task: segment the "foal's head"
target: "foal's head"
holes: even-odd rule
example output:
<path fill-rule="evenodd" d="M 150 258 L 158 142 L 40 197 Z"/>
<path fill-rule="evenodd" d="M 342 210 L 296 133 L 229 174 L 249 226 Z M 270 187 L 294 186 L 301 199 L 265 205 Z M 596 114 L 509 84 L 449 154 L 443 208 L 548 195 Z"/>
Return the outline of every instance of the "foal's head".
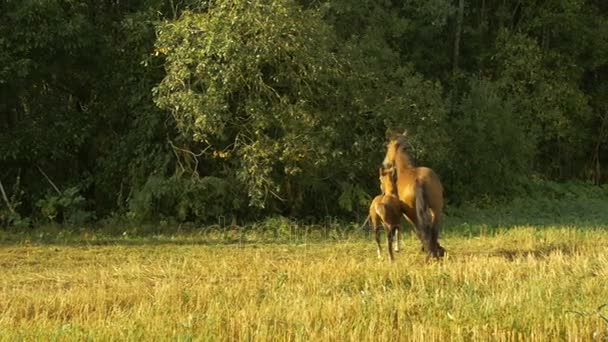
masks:
<path fill-rule="evenodd" d="M 397 173 L 394 167 L 389 168 L 379 167 L 379 177 L 381 189 L 384 195 L 397 195 Z"/>

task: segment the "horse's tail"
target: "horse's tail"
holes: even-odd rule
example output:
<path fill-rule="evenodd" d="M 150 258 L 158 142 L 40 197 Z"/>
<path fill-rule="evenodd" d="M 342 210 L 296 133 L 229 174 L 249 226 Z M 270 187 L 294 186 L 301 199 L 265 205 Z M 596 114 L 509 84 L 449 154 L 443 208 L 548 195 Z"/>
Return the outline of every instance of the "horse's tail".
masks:
<path fill-rule="evenodd" d="M 363 223 L 359 228 L 359 230 L 363 229 L 369 221 L 371 216 L 368 213 L 367 217 Z"/>
<path fill-rule="evenodd" d="M 417 179 L 415 186 L 415 194 L 416 198 L 415 202 L 417 219 L 417 230 L 424 241 L 423 242 L 424 247 L 431 257 L 443 257 L 445 250 L 439 245 L 438 241 L 439 233 L 438 228 L 431 217 L 428 199 L 426 195 L 426 191 L 423 184 Z"/>
<path fill-rule="evenodd" d="M 416 178 L 415 189 L 415 203 L 417 220 L 417 228 L 420 232 L 424 233 L 430 229 L 432 223 L 429 211 L 429 207 L 425 189 L 423 184 Z"/>

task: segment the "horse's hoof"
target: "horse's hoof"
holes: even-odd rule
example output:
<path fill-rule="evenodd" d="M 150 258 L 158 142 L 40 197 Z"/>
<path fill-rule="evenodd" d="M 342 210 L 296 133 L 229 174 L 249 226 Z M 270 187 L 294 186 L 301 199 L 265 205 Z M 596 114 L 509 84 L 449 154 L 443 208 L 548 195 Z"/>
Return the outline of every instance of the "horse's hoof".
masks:
<path fill-rule="evenodd" d="M 438 261 L 443 259 L 444 255 L 444 251 L 442 250 L 437 250 L 436 252 L 428 254 L 428 256 L 426 256 L 430 259 L 431 258 Z"/>

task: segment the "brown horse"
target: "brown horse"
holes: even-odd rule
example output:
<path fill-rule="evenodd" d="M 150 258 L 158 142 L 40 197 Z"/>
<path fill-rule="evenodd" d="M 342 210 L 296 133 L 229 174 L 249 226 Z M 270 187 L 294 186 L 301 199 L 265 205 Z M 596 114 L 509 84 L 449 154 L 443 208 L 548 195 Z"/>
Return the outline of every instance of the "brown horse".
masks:
<path fill-rule="evenodd" d="M 379 176 L 383 193 L 377 196 L 373 199 L 369 209 L 369 216 L 374 234 L 374 238 L 377 244 L 377 249 L 378 257 L 381 258 L 381 248 L 378 233 L 379 226 L 378 223 L 380 221 L 384 227 L 387 236 L 388 244 L 389 260 L 394 262 L 393 244 L 394 238 L 401 223 L 401 217 L 403 212 L 401 203 L 398 198 L 397 189 L 395 179 L 396 173 L 392 170 L 379 168 Z"/>
<path fill-rule="evenodd" d="M 406 136 L 403 134 L 391 139 L 387 145 L 387 152 L 382 166 L 388 170 L 393 169 L 396 174 L 396 183 L 398 196 L 405 216 L 412 226 L 417 236 L 422 241 L 422 249 L 432 257 L 438 258 L 443 256 L 445 251 L 438 241 L 443 205 L 443 187 L 437 175 L 432 169 L 425 167 L 415 167 L 407 150 Z"/>

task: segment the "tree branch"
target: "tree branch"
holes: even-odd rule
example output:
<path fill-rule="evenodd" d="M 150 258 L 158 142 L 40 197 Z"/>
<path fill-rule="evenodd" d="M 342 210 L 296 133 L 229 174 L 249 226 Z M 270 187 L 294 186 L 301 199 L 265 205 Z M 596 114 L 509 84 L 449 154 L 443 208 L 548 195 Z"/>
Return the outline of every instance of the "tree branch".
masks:
<path fill-rule="evenodd" d="M 59 189 L 49 177 L 37 164 L 36 166 L 37 168 L 40 172 L 47 180 L 54 189 L 59 195 L 61 195 L 61 191 Z"/>
<path fill-rule="evenodd" d="M 168 142 L 172 148 L 175 155 L 178 163 L 182 169 L 182 172 L 186 171 L 183 165 L 179 159 L 180 159 L 176 151 L 180 151 L 191 155 L 195 163 L 194 167 L 192 171 L 192 177 L 197 176 L 198 178 L 198 167 L 199 163 L 198 158 L 199 157 L 204 154 L 207 150 L 211 148 L 211 145 L 208 146 L 201 151 L 197 154 L 189 150 L 175 146 L 171 140 L 167 139 Z"/>
<path fill-rule="evenodd" d="M 2 183 L 0 180 L 0 191 L 5 202 L 7 206 L 10 211 L 10 212 L 14 214 L 15 212 L 10 203 L 7 196 Z"/>

